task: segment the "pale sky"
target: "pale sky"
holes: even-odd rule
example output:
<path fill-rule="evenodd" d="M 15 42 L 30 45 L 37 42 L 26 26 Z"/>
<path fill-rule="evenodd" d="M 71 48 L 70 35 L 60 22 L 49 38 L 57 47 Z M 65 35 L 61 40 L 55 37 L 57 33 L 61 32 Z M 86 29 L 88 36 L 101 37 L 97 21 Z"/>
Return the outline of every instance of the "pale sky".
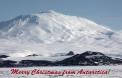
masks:
<path fill-rule="evenodd" d="M 122 30 L 122 0 L 0 0 L 0 21 L 4 21 L 15 17 L 19 15 L 30 14 L 45 10 L 55 10 L 55 11 L 70 15 L 72 15 L 84 17 L 94 21 L 99 24 L 105 25 L 113 29 L 118 30 Z"/>

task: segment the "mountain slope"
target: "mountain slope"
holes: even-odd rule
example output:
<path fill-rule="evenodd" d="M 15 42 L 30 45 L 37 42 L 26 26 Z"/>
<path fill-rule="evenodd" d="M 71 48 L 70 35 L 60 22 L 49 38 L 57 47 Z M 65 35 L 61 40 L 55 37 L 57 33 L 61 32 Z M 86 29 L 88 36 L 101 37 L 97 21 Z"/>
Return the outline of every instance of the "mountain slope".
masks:
<path fill-rule="evenodd" d="M 70 51 L 82 52 L 85 51 L 97 51 L 104 52 L 110 54 L 120 54 L 122 50 L 122 39 L 119 34 L 112 30 L 87 19 L 81 17 L 65 15 L 54 11 L 46 11 L 44 12 L 40 12 L 35 14 L 27 15 L 22 15 L 8 21 L 2 22 L 0 22 L 0 43 L 3 45 L 0 45 L 0 52 L 3 53 L 8 53 L 8 55 L 15 57 L 24 57 L 31 54 L 36 53 L 41 54 L 45 56 L 49 56 L 51 54 L 60 53 Z M 21 56 L 16 56 L 18 54 Z"/>
<path fill-rule="evenodd" d="M 83 35 L 87 35 L 88 36 L 92 34 L 94 35 L 105 34 L 112 34 L 113 32 L 109 29 L 99 25 L 91 21 L 84 18 L 82 18 L 74 16 L 68 16 L 58 13 L 57 13 L 53 11 L 49 11 L 45 12 L 41 12 L 37 14 L 29 15 L 27 15 L 19 16 L 13 19 L 6 22 L 4 22 L 0 23 L 1 33 L 1 35 L 6 37 L 13 38 L 23 39 L 31 40 L 35 42 L 43 42 L 47 43 L 49 42 L 51 43 L 57 41 L 69 41 L 75 38 L 75 37 L 79 37 Z"/>

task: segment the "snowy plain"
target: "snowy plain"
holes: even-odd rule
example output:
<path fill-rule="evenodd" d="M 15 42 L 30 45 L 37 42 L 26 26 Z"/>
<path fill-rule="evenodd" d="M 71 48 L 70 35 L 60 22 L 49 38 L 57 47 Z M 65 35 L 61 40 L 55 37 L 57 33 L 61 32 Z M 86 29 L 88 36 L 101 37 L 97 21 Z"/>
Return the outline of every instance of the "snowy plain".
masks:
<path fill-rule="evenodd" d="M 118 66 L 75 66 L 61 67 L 62 66 L 56 67 L 35 67 L 21 68 L 16 68 L 14 69 L 24 70 L 32 70 L 36 69 L 43 70 L 51 70 L 49 71 L 53 70 L 52 71 L 56 70 L 57 71 L 70 70 L 74 70 L 76 71 L 81 69 L 88 70 L 109 70 L 109 73 L 107 74 L 71 74 L 57 75 L 53 74 L 55 75 L 49 74 L 33 74 L 35 75 L 29 74 L 30 75 L 22 74 L 11 74 L 11 69 L 12 69 L 14 68 L 0 68 L 0 78 L 122 78 L 122 66 L 120 65 L 116 65 Z"/>

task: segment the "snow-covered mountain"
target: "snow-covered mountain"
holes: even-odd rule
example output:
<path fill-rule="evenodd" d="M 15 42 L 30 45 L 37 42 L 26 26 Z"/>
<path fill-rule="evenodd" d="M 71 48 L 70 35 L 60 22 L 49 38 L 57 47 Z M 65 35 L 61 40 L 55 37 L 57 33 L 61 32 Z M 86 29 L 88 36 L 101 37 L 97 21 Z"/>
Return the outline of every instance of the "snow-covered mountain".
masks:
<path fill-rule="evenodd" d="M 91 21 L 84 18 L 82 18 L 74 16 L 68 16 L 58 13 L 57 13 L 53 11 L 48 11 L 46 12 L 41 12 L 36 14 L 28 15 L 19 16 L 11 20 L 4 22 L 0 23 L 1 36 L 4 37 L 10 38 L 14 38 L 22 40 L 27 40 L 37 42 L 49 43 L 66 41 L 70 41 L 79 37 L 83 36 L 96 35 L 103 34 L 110 35 L 114 33 L 109 29 L 99 25 Z"/>
<path fill-rule="evenodd" d="M 34 53 L 39 54 L 46 56 L 54 55 L 56 53 L 63 53 L 71 51 L 75 51 L 76 52 L 81 53 L 85 51 L 98 51 L 103 52 L 107 54 L 122 54 L 122 39 L 121 34 L 108 28 L 98 24 L 92 21 L 85 18 L 74 16 L 65 15 L 51 10 L 47 11 L 45 11 L 29 15 L 22 15 L 7 21 L 1 22 L 0 23 L 0 53 L 4 54 L 6 53 L 11 56 L 16 57 L 24 57 L 28 55 L 30 55 Z"/>

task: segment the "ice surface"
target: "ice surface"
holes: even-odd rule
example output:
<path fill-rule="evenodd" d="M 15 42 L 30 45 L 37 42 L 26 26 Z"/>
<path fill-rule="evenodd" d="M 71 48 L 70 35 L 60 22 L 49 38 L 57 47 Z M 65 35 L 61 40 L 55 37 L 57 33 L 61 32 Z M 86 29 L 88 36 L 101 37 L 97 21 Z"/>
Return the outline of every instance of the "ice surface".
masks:
<path fill-rule="evenodd" d="M 69 70 L 76 70 L 74 71 L 82 69 L 89 70 L 109 70 L 109 73 L 107 74 L 90 74 L 92 75 L 88 74 L 70 74 L 58 75 L 54 75 L 42 74 L 44 75 L 40 74 L 32 75 L 31 74 L 27 75 L 26 74 L 22 74 L 14 75 L 16 74 L 12 75 L 10 74 L 11 72 L 10 70 L 13 68 L 0 68 L 0 78 L 122 78 L 122 66 L 78 66 L 72 67 L 74 66 L 65 67 L 61 67 L 61 66 L 59 67 L 36 67 L 22 68 L 17 68 L 15 69 L 24 70 L 32 70 L 36 69 L 43 70 L 51 70 L 49 71 L 53 70 L 54 72 L 54 70 L 58 71 Z"/>

